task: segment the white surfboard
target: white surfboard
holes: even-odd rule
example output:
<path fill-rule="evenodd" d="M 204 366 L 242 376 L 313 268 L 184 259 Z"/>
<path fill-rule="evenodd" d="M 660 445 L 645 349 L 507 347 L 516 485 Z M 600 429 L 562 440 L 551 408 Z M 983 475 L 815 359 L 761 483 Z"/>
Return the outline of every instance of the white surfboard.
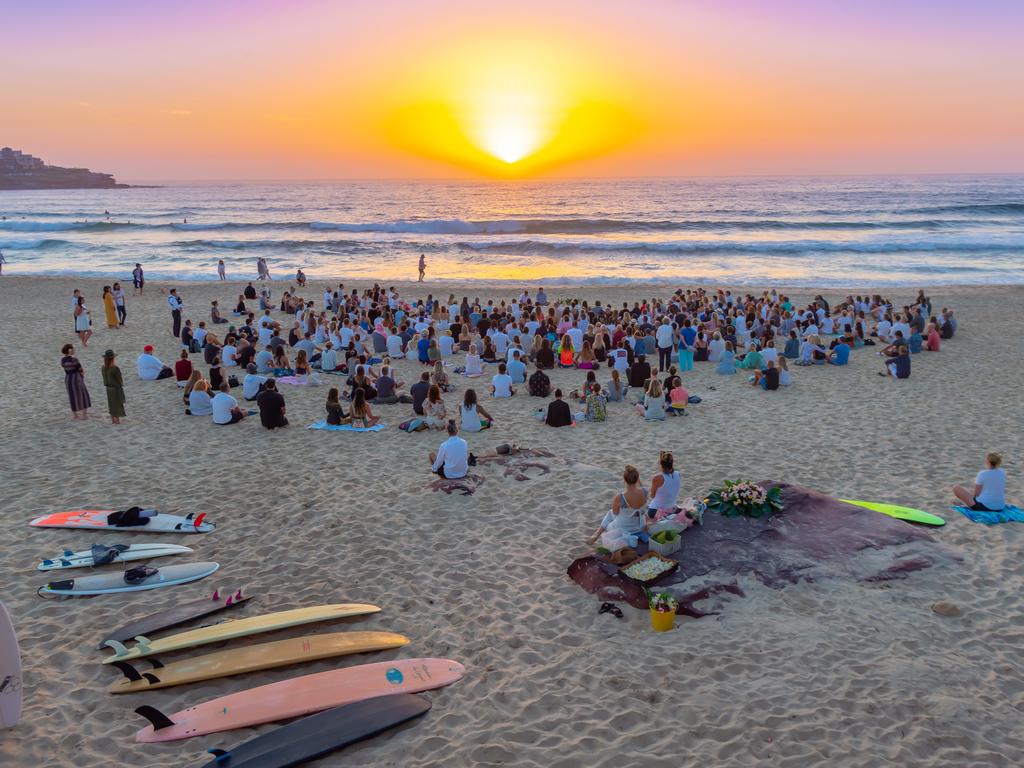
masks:
<path fill-rule="evenodd" d="M 147 590 L 192 582 L 206 577 L 218 570 L 220 564 L 212 562 L 202 562 L 170 566 L 158 569 L 156 573 L 138 583 L 130 584 L 125 581 L 123 572 L 102 574 L 54 582 L 39 588 L 38 592 L 41 596 L 52 595 L 77 596 L 109 594 Z"/>
<path fill-rule="evenodd" d="M 183 545 L 160 544 L 129 544 L 126 549 L 116 554 L 111 563 L 127 562 L 160 557 L 193 553 L 192 549 Z M 79 551 L 64 550 L 62 554 L 51 559 L 45 559 L 37 566 L 38 570 L 43 571 L 95 566 L 92 549 Z"/>
<path fill-rule="evenodd" d="M 0 728 L 11 728 L 19 722 L 22 708 L 22 667 L 17 640 L 12 621 L 4 605 L 0 601 Z"/>

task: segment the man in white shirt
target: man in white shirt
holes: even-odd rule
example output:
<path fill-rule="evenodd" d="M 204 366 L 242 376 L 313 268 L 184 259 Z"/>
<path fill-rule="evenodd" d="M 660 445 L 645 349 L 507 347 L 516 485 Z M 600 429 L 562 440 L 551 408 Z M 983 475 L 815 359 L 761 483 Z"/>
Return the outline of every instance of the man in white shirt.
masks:
<path fill-rule="evenodd" d="M 456 479 L 465 477 L 468 473 L 469 448 L 467 442 L 458 436 L 458 426 L 454 420 L 449 420 L 447 427 L 449 438 L 440 445 L 438 452 L 430 454 L 433 472 L 446 479 Z"/>
<path fill-rule="evenodd" d="M 258 395 L 267 379 L 266 377 L 258 375 L 258 366 L 254 363 L 249 363 L 247 367 L 247 375 L 244 377 L 242 385 L 244 399 L 248 401 L 254 401 Z"/>
<path fill-rule="evenodd" d="M 238 406 L 237 400 L 230 393 L 230 388 L 227 382 L 223 382 L 219 392 L 212 398 L 212 418 L 214 423 L 220 425 L 234 424 L 242 420 L 247 415 Z"/>
<path fill-rule="evenodd" d="M 583 340 L 583 332 L 580 328 L 573 326 L 566 331 L 566 335 L 570 337 L 573 345 L 573 349 L 578 352 L 582 348 Z"/>
<path fill-rule="evenodd" d="M 152 345 L 146 345 L 143 352 L 137 359 L 137 369 L 139 378 L 145 380 L 154 380 L 166 378 L 173 375 L 173 371 L 162 363 L 153 353 L 154 349 Z"/>
<path fill-rule="evenodd" d="M 516 393 L 512 388 L 513 378 L 507 374 L 507 367 L 505 363 L 499 363 L 498 373 L 492 379 L 492 395 L 496 398 L 507 398 L 512 396 Z"/>
<path fill-rule="evenodd" d="M 495 349 L 496 357 L 505 357 L 509 344 L 509 336 L 500 328 L 492 332 L 491 337 Z"/>

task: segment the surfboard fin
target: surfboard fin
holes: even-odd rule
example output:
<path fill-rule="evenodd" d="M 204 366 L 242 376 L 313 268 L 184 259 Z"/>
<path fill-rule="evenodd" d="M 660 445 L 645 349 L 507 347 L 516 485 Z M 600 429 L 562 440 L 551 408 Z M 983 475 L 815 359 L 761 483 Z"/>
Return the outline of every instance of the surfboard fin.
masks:
<path fill-rule="evenodd" d="M 155 675 L 148 672 L 146 672 L 141 675 L 151 684 L 157 684 L 161 682 L 159 678 Z"/>
<path fill-rule="evenodd" d="M 231 756 L 231 752 L 220 749 L 214 748 L 208 748 L 207 752 L 215 756 L 215 762 L 221 762 L 225 760 Z"/>
<path fill-rule="evenodd" d="M 143 679 L 136 669 L 130 664 L 123 661 L 113 661 L 112 664 L 124 674 L 126 678 L 133 682 Z"/>
<path fill-rule="evenodd" d="M 215 590 L 212 597 L 212 600 L 216 602 L 220 600 L 219 590 Z"/>
<path fill-rule="evenodd" d="M 144 705 L 134 709 L 135 713 L 147 719 L 153 727 L 155 732 L 176 725 L 173 721 L 164 714 L 154 707 L 148 705 Z"/>
<path fill-rule="evenodd" d="M 127 655 L 129 653 L 129 649 L 122 643 L 116 640 L 105 640 L 104 645 L 111 648 L 115 651 L 115 657 L 119 657 Z"/>
<path fill-rule="evenodd" d="M 159 669 L 165 666 L 155 657 L 151 657 L 146 660 L 149 662 L 153 669 Z"/>
<path fill-rule="evenodd" d="M 137 644 L 139 650 L 144 653 L 148 653 L 150 646 L 150 641 L 146 636 L 139 635 L 134 638 Z"/>

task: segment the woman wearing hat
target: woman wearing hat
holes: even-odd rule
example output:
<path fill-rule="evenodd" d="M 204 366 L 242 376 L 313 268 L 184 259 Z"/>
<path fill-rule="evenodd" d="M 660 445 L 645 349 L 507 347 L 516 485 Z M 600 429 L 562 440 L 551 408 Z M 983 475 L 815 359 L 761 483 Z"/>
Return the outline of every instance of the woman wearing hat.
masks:
<path fill-rule="evenodd" d="M 126 416 L 125 409 L 125 398 L 122 373 L 116 363 L 116 353 L 108 348 L 103 355 L 102 378 L 106 390 L 109 413 L 113 424 L 120 424 L 120 418 Z"/>

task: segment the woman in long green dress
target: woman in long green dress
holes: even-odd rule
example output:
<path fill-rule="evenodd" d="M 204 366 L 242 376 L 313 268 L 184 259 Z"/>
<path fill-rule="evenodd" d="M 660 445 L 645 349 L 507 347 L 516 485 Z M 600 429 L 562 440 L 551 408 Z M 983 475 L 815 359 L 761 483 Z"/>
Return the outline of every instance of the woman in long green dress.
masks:
<path fill-rule="evenodd" d="M 106 390 L 109 413 L 113 424 L 120 424 L 120 418 L 126 416 L 125 409 L 125 398 L 122 373 L 116 363 L 116 354 L 108 348 L 103 355 L 102 379 Z"/>

